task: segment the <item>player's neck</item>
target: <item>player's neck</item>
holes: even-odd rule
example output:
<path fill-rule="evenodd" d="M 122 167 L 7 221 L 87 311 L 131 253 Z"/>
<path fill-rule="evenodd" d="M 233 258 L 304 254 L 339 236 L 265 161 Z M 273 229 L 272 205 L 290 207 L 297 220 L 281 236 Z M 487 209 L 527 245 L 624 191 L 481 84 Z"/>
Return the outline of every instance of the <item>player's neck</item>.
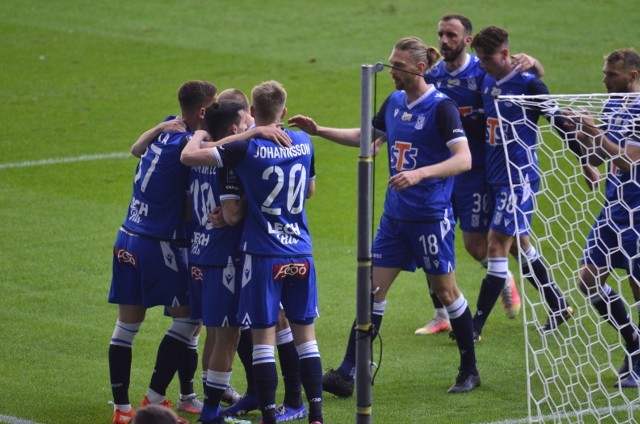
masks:
<path fill-rule="evenodd" d="M 468 52 L 464 52 L 461 54 L 453 60 L 451 61 L 444 61 L 444 66 L 447 71 L 451 72 L 455 71 L 459 69 L 466 63 L 468 58 Z"/>
<path fill-rule="evenodd" d="M 405 91 L 408 104 L 413 102 L 422 96 L 430 89 L 431 85 L 427 84 L 422 78 L 418 80 L 416 85 L 412 87 L 408 87 Z"/>

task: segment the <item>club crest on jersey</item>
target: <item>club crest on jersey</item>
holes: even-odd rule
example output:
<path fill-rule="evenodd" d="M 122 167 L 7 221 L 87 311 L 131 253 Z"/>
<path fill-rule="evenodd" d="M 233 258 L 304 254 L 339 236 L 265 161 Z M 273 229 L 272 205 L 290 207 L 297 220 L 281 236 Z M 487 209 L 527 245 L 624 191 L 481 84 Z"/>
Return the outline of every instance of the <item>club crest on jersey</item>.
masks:
<path fill-rule="evenodd" d="M 402 121 L 406 122 L 410 122 L 412 118 L 412 114 L 407 113 L 409 112 L 404 112 L 401 118 Z"/>
<path fill-rule="evenodd" d="M 197 281 L 202 282 L 203 280 L 203 273 L 201 268 L 194 266 L 192 266 L 191 269 L 191 278 L 193 281 Z"/>
<path fill-rule="evenodd" d="M 425 121 L 425 116 L 423 115 L 419 115 L 416 122 L 415 127 L 416 130 L 420 130 L 423 129 Z"/>
<path fill-rule="evenodd" d="M 309 271 L 309 262 L 296 262 L 292 263 L 282 264 L 277 264 L 273 266 L 273 280 L 281 280 L 288 277 L 300 279 L 304 278 L 308 275 Z"/>
<path fill-rule="evenodd" d="M 475 79 L 471 78 L 470 77 L 467 81 L 467 86 L 469 90 L 477 90 L 477 84 Z"/>
<path fill-rule="evenodd" d="M 137 256 L 133 253 L 129 252 L 124 249 L 118 248 L 114 248 L 114 253 L 116 258 L 119 263 L 128 264 L 132 265 L 135 268 L 137 265 Z"/>

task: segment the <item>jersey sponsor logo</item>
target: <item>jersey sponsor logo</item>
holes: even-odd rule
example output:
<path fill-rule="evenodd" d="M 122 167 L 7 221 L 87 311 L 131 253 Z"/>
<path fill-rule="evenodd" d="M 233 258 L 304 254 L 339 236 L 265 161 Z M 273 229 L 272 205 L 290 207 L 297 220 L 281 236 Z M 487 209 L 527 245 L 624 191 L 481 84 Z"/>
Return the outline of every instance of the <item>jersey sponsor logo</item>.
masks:
<path fill-rule="evenodd" d="M 299 240 L 298 237 L 301 234 L 298 223 L 284 223 L 276 222 L 274 223 L 268 222 L 268 234 L 274 234 L 281 244 L 288 245 L 297 244 Z"/>
<path fill-rule="evenodd" d="M 194 232 L 192 238 L 191 253 L 195 255 L 199 255 L 202 247 L 207 247 L 210 239 L 210 235 L 205 233 L 199 232 Z"/>
<path fill-rule="evenodd" d="M 124 249 L 120 248 L 114 248 L 114 253 L 116 258 L 119 263 L 132 265 L 135 268 L 137 265 L 137 258 L 136 254 L 129 252 Z"/>
<path fill-rule="evenodd" d="M 396 141 L 391 149 L 391 166 L 397 170 L 397 171 L 410 170 L 415 168 L 417 164 L 416 159 L 418 152 L 418 148 L 413 148 L 411 143 L 400 141 Z"/>
<path fill-rule="evenodd" d="M 137 223 L 141 222 L 143 216 L 148 216 L 149 209 L 149 205 L 133 197 L 130 204 L 130 211 L 128 219 L 133 222 Z"/>
<path fill-rule="evenodd" d="M 450 79 L 447 81 L 447 85 L 449 88 L 458 87 L 460 86 L 460 80 L 456 79 Z"/>
<path fill-rule="evenodd" d="M 299 279 L 306 278 L 309 272 L 310 265 L 308 261 L 304 262 L 296 262 L 284 264 L 278 264 L 273 266 L 273 280 L 281 280 L 287 278 L 294 278 Z"/>
<path fill-rule="evenodd" d="M 201 268 L 192 265 L 191 270 L 191 278 L 193 281 L 197 281 L 202 282 L 203 280 L 203 272 Z"/>

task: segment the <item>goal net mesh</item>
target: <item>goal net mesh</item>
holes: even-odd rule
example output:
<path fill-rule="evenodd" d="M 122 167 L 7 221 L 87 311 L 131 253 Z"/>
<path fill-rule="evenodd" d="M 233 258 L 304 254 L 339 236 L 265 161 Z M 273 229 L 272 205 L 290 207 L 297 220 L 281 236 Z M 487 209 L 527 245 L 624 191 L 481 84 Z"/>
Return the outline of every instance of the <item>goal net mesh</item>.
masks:
<path fill-rule="evenodd" d="M 617 331 L 601 317 L 578 288 L 578 277 L 584 245 L 591 228 L 605 201 L 606 164 L 599 167 L 601 178 L 598 188 L 590 189 L 586 182 L 579 160 L 553 126 L 555 119 L 530 122 L 524 119 L 512 123 L 503 116 L 498 116 L 502 133 L 518 134 L 516 131 L 504 131 L 507 127 L 528 126 L 537 130 L 537 145 L 534 150 L 515 136 L 504 144 L 506 155 L 508 143 L 521 143 L 532 156 L 538 154 L 540 183 L 534 203 L 533 220 L 530 230 L 530 239 L 546 263 L 550 274 L 574 310 L 573 318 L 553 332 L 543 335 L 540 330 L 550 312 L 540 293 L 521 275 L 519 281 L 523 303 L 522 307 L 525 330 L 529 417 L 530 422 L 591 422 L 634 423 L 640 421 L 640 393 L 638 388 L 616 388 L 617 370 L 625 358 L 624 342 Z M 603 113 L 612 96 L 604 94 L 583 95 L 525 96 L 500 96 L 495 99 L 497 111 L 502 107 L 518 107 L 523 109 L 521 116 L 526 117 L 525 109 L 571 111 L 576 115 L 591 116 L 598 124 L 606 119 Z M 637 324 L 638 315 L 626 273 L 622 269 L 611 272 L 607 282 L 623 299 L 633 321 Z M 527 224 L 518 223 L 519 228 Z"/>

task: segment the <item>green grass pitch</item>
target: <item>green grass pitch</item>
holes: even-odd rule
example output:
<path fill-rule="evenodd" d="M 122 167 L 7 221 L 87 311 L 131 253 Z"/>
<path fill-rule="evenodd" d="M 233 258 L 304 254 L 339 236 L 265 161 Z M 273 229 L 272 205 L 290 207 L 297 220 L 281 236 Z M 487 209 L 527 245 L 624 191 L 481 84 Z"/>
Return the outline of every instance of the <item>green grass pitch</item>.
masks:
<path fill-rule="evenodd" d="M 248 92 L 256 83 L 275 78 L 288 90 L 290 115 L 303 112 L 330 126 L 359 127 L 361 64 L 385 62 L 396 39 L 415 34 L 431 45 L 437 45 L 436 27 L 439 16 L 452 12 L 469 15 L 477 30 L 492 23 L 509 29 L 513 52 L 524 51 L 538 58 L 546 68 L 545 81 L 552 93 L 601 93 L 602 56 L 615 48 L 634 46 L 639 35 L 634 2 L 621 0 L 461 1 L 305 1 L 195 0 L 169 1 L 6 0 L 0 3 L 0 114 L 3 123 L 0 144 L 0 296 L 0 422 L 73 423 L 108 423 L 112 417 L 107 351 L 117 309 L 106 302 L 110 278 L 112 244 L 127 207 L 136 160 L 125 155 L 98 160 L 62 162 L 54 159 L 127 152 L 136 137 L 168 114 L 178 112 L 176 89 L 187 79 L 209 79 L 221 88 L 236 87 Z M 382 332 L 385 353 L 373 390 L 373 422 L 378 423 L 482 423 L 523 419 L 527 416 L 525 360 L 522 318 L 508 321 L 497 305 L 477 350 L 483 387 L 469 395 L 449 396 L 444 393 L 455 377 L 458 352 L 445 335 L 418 337 L 412 333 L 431 316 L 423 274 L 403 273 L 390 294 Z M 317 193 L 308 204 L 320 289 L 321 317 L 316 324 L 324 368 L 337 367 L 344 352 L 348 328 L 355 314 L 357 149 L 341 148 L 318 138 L 316 144 Z M 135 342 L 131 392 L 132 402 L 137 403 L 146 391 L 158 344 L 169 322 L 158 310 L 151 310 Z M 458 236 L 458 282 L 474 309 L 482 269 L 465 254 Z M 355 401 L 325 397 L 326 423 L 342 424 L 355 421 Z M 381 211 L 386 175 L 385 158 L 379 156 L 376 171 L 376 219 Z M 378 105 L 393 87 L 386 71 L 377 76 Z M 241 391 L 245 386 L 239 361 L 231 384 Z M 179 388 L 173 383 L 167 394 L 174 399 Z"/>

